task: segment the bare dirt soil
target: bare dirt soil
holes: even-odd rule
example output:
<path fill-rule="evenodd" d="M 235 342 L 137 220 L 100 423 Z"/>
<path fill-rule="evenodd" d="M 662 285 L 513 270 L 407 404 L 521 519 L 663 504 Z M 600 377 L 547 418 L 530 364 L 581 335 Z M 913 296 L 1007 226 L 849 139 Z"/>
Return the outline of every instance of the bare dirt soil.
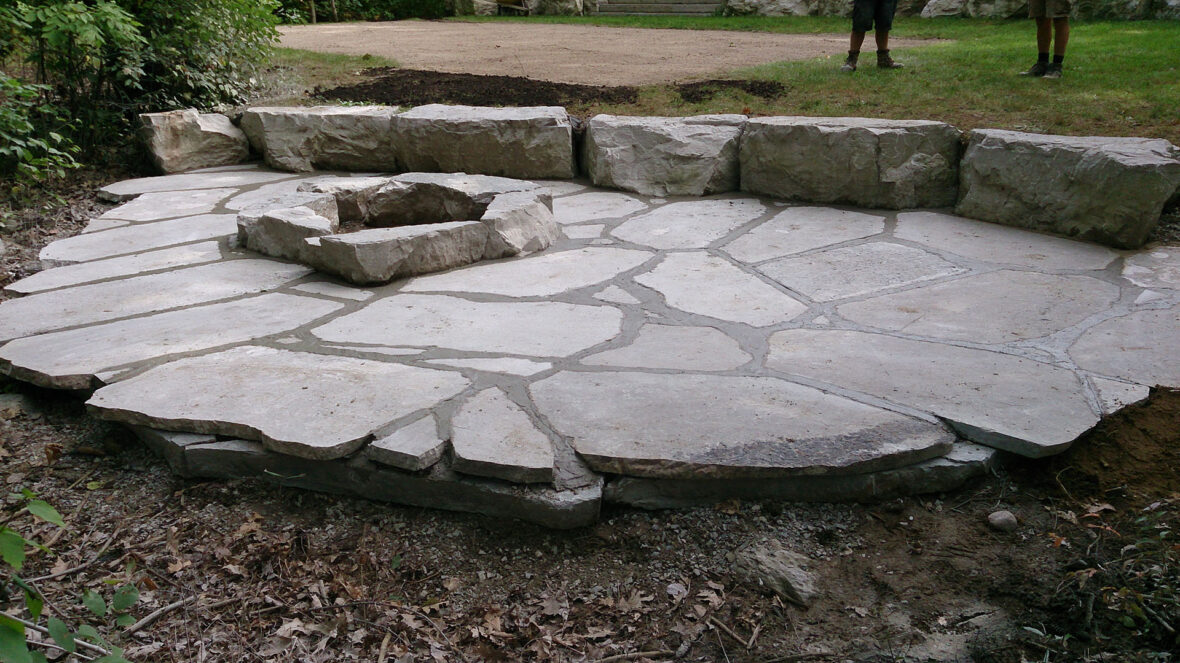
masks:
<path fill-rule="evenodd" d="M 396 60 L 402 67 L 452 73 L 470 73 L 520 77 L 554 82 L 604 86 L 637 86 L 722 76 L 731 70 L 779 61 L 803 60 L 835 54 L 842 56 L 848 48 L 848 35 L 794 35 L 731 31 L 651 29 L 549 24 L 468 23 L 455 21 L 399 21 L 288 26 L 280 27 L 282 47 L 337 54 L 382 56 Z M 891 45 L 898 49 L 922 44 L 922 40 L 895 39 Z"/>
<path fill-rule="evenodd" d="M 88 417 L 79 394 L 40 390 L 11 380 L 0 383 L 0 478 L 11 494 L 0 503 L 0 522 L 48 546 L 50 553 L 32 552 L 21 574 L 46 596 L 49 611 L 70 623 L 91 622 L 134 661 L 379 661 L 746 661 L 750 662 L 1043 661 L 1170 661 L 1180 650 L 1180 549 L 1173 534 L 1180 525 L 1180 392 L 1157 390 L 1149 402 L 1107 419 L 1064 455 L 1040 463 L 1012 458 L 1002 469 L 955 492 L 865 505 L 824 505 L 731 501 L 700 509 L 654 512 L 608 508 L 596 527 L 563 533 L 516 523 L 291 490 L 254 481 L 212 482 L 178 479 L 125 430 Z M 731 568 L 736 550 L 773 539 L 808 557 L 819 595 L 806 610 L 740 581 Z M 84 187 L 53 192 L 62 199 L 0 233 L 9 248 L 2 284 L 37 267 L 30 258 L 43 243 L 78 231 L 86 217 L 104 208 Z M 121 634 L 112 617 L 95 618 L 78 601 L 85 589 L 110 598 L 116 585 L 129 583 L 140 589 L 131 616 L 156 618 L 132 635 Z M 61 510 L 69 527 L 60 529 L 23 514 L 19 489 L 29 489 Z M 0 578 L 0 610 L 28 618 L 8 570 Z M 1015 532 L 992 530 L 986 516 L 1002 508 L 1017 515 Z M 67 660 L 47 645 L 51 660 Z"/>

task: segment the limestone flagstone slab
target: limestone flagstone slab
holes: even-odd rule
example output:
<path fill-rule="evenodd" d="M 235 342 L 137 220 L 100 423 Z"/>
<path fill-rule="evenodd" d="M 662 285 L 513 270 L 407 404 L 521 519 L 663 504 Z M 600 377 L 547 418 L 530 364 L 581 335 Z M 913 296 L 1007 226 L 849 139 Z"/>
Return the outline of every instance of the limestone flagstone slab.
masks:
<path fill-rule="evenodd" d="M 554 302 L 476 302 L 456 297 L 405 294 L 389 297 L 373 302 L 360 311 L 339 318 L 312 330 L 313 334 L 327 342 L 445 348 L 473 352 L 500 353 L 539 357 L 558 357 L 567 356 L 614 338 L 620 331 L 622 314 L 614 307 L 576 305 Z"/>
<path fill-rule="evenodd" d="M 868 237 L 881 233 L 884 229 L 884 217 L 864 213 L 825 207 L 790 207 L 726 245 L 724 250 L 739 261 L 754 263 L 795 254 L 844 242 Z"/>
<path fill-rule="evenodd" d="M 390 122 L 398 109 L 384 106 L 317 106 L 313 107 L 257 107 L 247 109 L 242 115 L 241 126 L 256 151 L 262 155 L 268 165 L 281 170 L 304 172 L 319 169 L 397 171 L 397 163 L 391 143 Z"/>
<path fill-rule="evenodd" d="M 705 248 L 715 241 L 764 214 L 767 210 L 759 201 L 748 199 L 724 199 L 677 202 L 664 205 L 644 214 L 632 218 L 612 230 L 613 235 L 623 240 L 660 249 L 676 249 Z"/>
<path fill-rule="evenodd" d="M 373 297 L 375 293 L 370 290 L 361 289 L 353 286 L 323 281 L 299 284 L 291 289 L 302 292 L 355 301 L 364 301 Z"/>
<path fill-rule="evenodd" d="M 336 181 L 336 176 L 319 175 L 300 177 L 264 185 L 255 189 L 239 193 L 226 200 L 225 207 L 229 210 L 254 214 L 261 214 L 275 208 L 284 208 L 305 205 L 308 199 L 323 199 L 326 195 L 334 202 L 336 196 L 315 191 L 316 185 L 324 181 Z"/>
<path fill-rule="evenodd" d="M 257 167 L 243 167 L 235 170 L 188 173 L 126 180 L 102 187 L 98 192 L 100 198 L 114 202 L 123 202 L 147 193 L 168 192 L 198 189 L 217 189 L 231 187 L 236 188 L 268 183 L 291 178 L 291 174 L 258 169 Z"/>
<path fill-rule="evenodd" d="M 94 376 L 106 370 L 137 362 L 245 342 L 297 328 L 341 309 L 342 304 L 314 298 L 272 293 L 226 303 L 215 304 L 65 331 L 48 333 L 14 340 L 0 348 L 0 370 L 20 379 L 45 387 L 73 389 L 85 389 L 92 386 Z"/>
<path fill-rule="evenodd" d="M 586 191 L 588 187 L 587 185 L 576 181 L 560 180 L 534 180 L 533 183 L 541 187 L 553 197 L 565 196 Z"/>
<path fill-rule="evenodd" d="M 572 224 L 620 218 L 648 208 L 649 205 L 634 197 L 626 194 L 594 191 L 556 199 L 553 202 L 553 209 L 556 221 L 560 224 Z"/>
<path fill-rule="evenodd" d="M 740 140 L 741 190 L 782 198 L 821 203 L 843 202 L 862 206 L 892 209 L 949 206 L 956 200 L 961 133 L 952 126 L 939 122 L 920 120 L 892 120 L 865 118 L 767 117 L 750 119 Z"/>
<path fill-rule="evenodd" d="M 226 199 L 235 193 L 237 189 L 227 188 L 149 193 L 140 196 L 131 201 L 104 213 L 100 218 L 136 222 L 154 221 L 212 213 Z"/>
<path fill-rule="evenodd" d="M 1099 420 L 1089 406 L 1082 383 L 1072 371 L 1013 355 L 863 332 L 799 329 L 778 332 L 771 336 L 767 368 L 861 392 L 932 414 L 950 422 L 960 434 L 973 441 L 1030 457 L 1042 457 L 1063 451 Z"/>
<path fill-rule="evenodd" d="M 1086 276 L 1063 276 L 1006 270 L 1000 270 L 842 305 L 836 309 L 841 315 L 859 324 L 915 335 L 988 344 L 1004 343 L 1045 336 L 1078 324 L 1090 316 L 1108 310 L 1120 297 L 1120 289 L 1111 283 Z"/>
<path fill-rule="evenodd" d="M 587 225 L 568 225 L 563 228 L 562 232 L 567 238 L 574 239 L 593 239 L 601 236 L 605 226 L 601 224 L 591 224 Z"/>
<path fill-rule="evenodd" d="M 597 114 L 589 120 L 583 152 L 584 170 L 595 185 L 633 191 L 652 196 L 679 195 L 699 196 L 737 190 L 739 177 L 738 142 L 747 117 L 740 115 L 719 115 L 678 118 L 670 117 L 629 117 Z"/>
<path fill-rule="evenodd" d="M 617 304 L 630 305 L 638 305 L 642 302 L 620 287 L 612 285 L 605 288 L 593 297 L 598 300 Z"/>
<path fill-rule="evenodd" d="M 424 363 L 464 369 L 473 369 L 481 371 L 523 376 L 530 376 L 552 369 L 552 363 L 526 359 L 509 357 L 500 357 L 498 358 L 453 358 L 428 360 Z"/>
<path fill-rule="evenodd" d="M 444 172 L 467 172 L 518 178 L 572 178 L 575 174 L 572 121 L 564 108 L 555 106 L 500 108 L 433 104 L 417 107 L 391 117 L 393 147 L 402 170 Z"/>
<path fill-rule="evenodd" d="M 721 258 L 703 253 L 675 253 L 669 255 L 650 272 L 636 276 L 635 281 L 662 294 L 668 306 L 692 313 L 762 327 L 789 321 L 807 310 L 806 306 L 778 289 Z"/>
<path fill-rule="evenodd" d="M 910 247 L 886 242 L 870 242 L 776 260 L 759 266 L 758 270 L 785 286 L 818 301 L 832 301 L 963 273 L 965 270 L 931 253 Z"/>
<path fill-rule="evenodd" d="M 488 227 L 477 221 L 461 221 L 456 222 L 386 228 L 372 228 L 351 233 L 325 236 L 308 245 L 307 260 L 321 271 L 338 275 L 352 283 L 363 285 L 380 284 L 396 279 L 414 275 L 441 271 L 477 262 L 483 258 L 489 235 Z"/>
<path fill-rule="evenodd" d="M 6 286 L 7 293 L 28 294 L 164 269 L 200 264 L 220 260 L 222 256 L 218 242 L 202 242 L 176 247 L 48 269 Z"/>
<path fill-rule="evenodd" d="M 1172 246 L 1163 246 L 1125 258 L 1122 276 L 1134 284 L 1144 288 L 1155 288 L 1171 290 L 1180 290 L 1180 247 Z"/>
<path fill-rule="evenodd" d="M 506 193 L 496 196 L 479 220 L 488 228 L 488 240 L 483 259 L 493 259 L 544 250 L 553 244 L 560 232 L 553 216 L 551 199 L 548 193 L 527 191 Z"/>
<path fill-rule="evenodd" d="M 975 220 L 949 214 L 925 212 L 899 212 L 894 236 L 898 238 L 921 244 L 942 252 L 948 252 L 971 259 L 999 264 L 1015 265 L 1044 270 L 1101 270 L 1118 258 L 1118 254 L 1107 247 L 1075 241 L 1022 229 Z"/>
<path fill-rule="evenodd" d="M 956 438 L 943 425 L 890 412 L 776 378 L 646 374 L 561 372 L 529 387 L 539 409 L 559 434 L 571 437 L 575 448 L 594 470 L 643 477 L 672 477 L 705 479 L 859 473 L 903 466 L 945 454 Z"/>
<path fill-rule="evenodd" d="M 1143 385 L 1096 377 L 1090 377 L 1101 403 L 1104 415 L 1114 414 L 1125 407 L 1143 402 L 1150 396 L 1150 387 Z"/>
<path fill-rule="evenodd" d="M 1080 368 L 1102 375 L 1121 378 L 1141 384 L 1180 387 L 1180 353 L 1176 352 L 1176 344 L 1180 337 L 1180 305 L 1169 309 L 1140 311 L 1100 323 L 1083 334 L 1068 351 Z"/>
<path fill-rule="evenodd" d="M 1159 221 L 1163 207 L 1180 186 L 1180 149 L 1166 140 L 1141 138 L 1056 136 L 990 129 L 973 130 L 961 166 L 962 176 L 960 198 L 955 208 L 957 214 L 987 221 L 1056 233 L 1120 248 L 1141 247 Z"/>
<path fill-rule="evenodd" d="M 644 251 L 606 247 L 591 248 L 552 252 L 527 258 L 470 267 L 444 274 L 415 278 L 402 287 L 402 292 L 460 292 L 494 294 L 515 297 L 551 296 L 601 283 L 638 267 L 652 258 L 652 254 Z"/>
<path fill-rule="evenodd" d="M 367 457 L 378 463 L 411 471 L 422 471 L 433 465 L 441 459 L 447 448 L 446 440 L 440 438 L 434 416 L 429 415 L 414 422 L 401 427 L 390 434 L 375 439 L 364 449 Z"/>
<path fill-rule="evenodd" d="M 553 483 L 555 458 L 552 444 L 548 436 L 538 429 L 524 410 L 510 400 L 500 388 L 484 389 L 461 405 L 452 420 L 453 469 L 460 473 L 501 479 L 518 483 Z"/>
<path fill-rule="evenodd" d="M 86 226 L 80 233 L 91 233 L 129 225 L 132 222 L 114 219 L 91 218 L 88 222 Z"/>
<path fill-rule="evenodd" d="M 61 265 L 95 260 L 129 254 L 136 254 L 165 247 L 233 236 L 237 233 L 237 220 L 234 214 L 210 214 L 145 224 L 121 227 L 97 233 L 79 235 L 56 241 L 44 247 L 39 256 L 41 260 L 51 265 Z"/>
<path fill-rule="evenodd" d="M 249 143 L 247 137 L 224 115 L 213 113 L 200 113 L 193 109 L 140 114 L 141 131 L 153 162 L 162 173 L 174 173 L 206 167 L 237 164 L 246 160 L 249 154 Z"/>
<path fill-rule="evenodd" d="M 339 176 L 319 178 L 301 182 L 297 189 L 299 192 L 322 193 L 330 194 L 336 199 L 339 219 L 343 221 L 361 221 L 369 216 L 369 201 L 382 187 L 394 180 L 388 176 L 358 177 Z"/>
<path fill-rule="evenodd" d="M 647 324 L 641 328 L 635 340 L 628 345 L 589 356 L 581 360 L 585 365 L 600 366 L 698 371 L 722 371 L 736 369 L 753 360 L 734 339 L 714 328 Z"/>
<path fill-rule="evenodd" d="M 234 436 L 261 441 L 268 449 L 307 459 L 327 460 L 352 454 L 369 440 L 374 430 L 390 422 L 453 397 L 467 387 L 468 381 L 455 373 L 368 360 L 274 349 L 258 346 L 245 346 L 204 356 L 173 361 L 98 390 L 86 403 L 92 412 L 108 420 L 169 430 Z"/>
<path fill-rule="evenodd" d="M 306 275 L 311 271 L 303 266 L 248 259 L 230 261 L 35 294 L 0 303 L 0 340 L 8 340 L 49 331 L 210 302 L 270 290 Z"/>
<path fill-rule="evenodd" d="M 296 207 L 272 209 L 258 216 L 242 214 L 237 217 L 238 244 L 253 251 L 274 257 L 309 263 L 310 259 L 309 245 L 303 240 L 313 237 L 322 237 L 337 232 L 338 222 L 318 214 L 309 207 Z"/>

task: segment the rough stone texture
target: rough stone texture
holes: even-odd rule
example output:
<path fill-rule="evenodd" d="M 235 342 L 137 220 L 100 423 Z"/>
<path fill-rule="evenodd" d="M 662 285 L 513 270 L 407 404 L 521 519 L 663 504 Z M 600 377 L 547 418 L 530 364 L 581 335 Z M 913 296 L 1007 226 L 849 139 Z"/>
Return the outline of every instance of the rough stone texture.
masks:
<path fill-rule="evenodd" d="M 158 113 L 140 114 L 142 132 L 152 161 L 161 172 L 168 174 L 208 167 L 237 164 L 246 160 L 249 155 L 249 143 L 245 134 L 231 123 L 228 117 L 218 114 L 202 114 L 195 110 L 189 109 Z"/>
<path fill-rule="evenodd" d="M 834 16 L 847 17 L 851 15 L 851 5 L 837 0 L 726 0 L 726 10 L 728 14 L 737 15 L 782 16 Z"/>
<path fill-rule="evenodd" d="M 236 216 L 231 214 L 211 214 L 152 223 L 121 227 L 98 233 L 79 235 L 56 241 L 44 247 L 39 254 L 39 259 L 48 265 L 53 266 L 95 260 L 205 240 L 234 236 L 237 230 Z"/>
<path fill-rule="evenodd" d="M 1128 257 L 1124 262 L 1122 276 L 1136 285 L 1145 288 L 1155 288 L 1173 290 L 1180 290 L 1180 247 L 1160 247 L 1147 252 Z"/>
<path fill-rule="evenodd" d="M 1014 532 L 1019 526 L 1016 516 L 1009 511 L 1005 510 L 1000 510 L 988 514 L 987 521 L 989 526 L 996 530 L 1006 532 Z"/>
<path fill-rule="evenodd" d="M 539 251 L 547 248 L 557 239 L 559 232 L 552 210 L 552 199 L 548 193 L 527 191 L 501 194 L 494 199 L 479 220 L 490 230 L 483 259 L 494 259 Z"/>
<path fill-rule="evenodd" d="M 1150 395 L 1150 388 L 1144 385 L 1130 383 L 1095 377 L 1091 377 L 1091 381 L 1101 402 L 1104 416 L 1113 414 L 1125 407 L 1145 401 Z"/>
<path fill-rule="evenodd" d="M 390 181 L 377 189 L 366 202 L 367 213 L 363 220 L 366 225 L 373 227 L 391 227 L 477 219 L 487 204 L 480 205 L 469 195 L 460 190 L 434 183 L 414 183 Z"/>
<path fill-rule="evenodd" d="M 257 217 L 245 214 L 239 215 L 237 221 L 239 245 L 266 255 L 308 263 L 310 259 L 306 238 L 321 237 L 337 232 L 338 223 L 329 218 L 318 215 L 311 208 L 297 207 L 273 209 Z"/>
<path fill-rule="evenodd" d="M 539 409 L 559 434 L 570 437 L 577 452 L 597 471 L 644 477 L 705 479 L 859 473 L 894 468 L 945 454 L 955 437 L 940 424 L 907 417 L 778 379 L 697 375 L 665 375 L 621 372 L 602 374 L 563 372 L 533 384 L 530 389 Z"/>
<path fill-rule="evenodd" d="M 293 290 L 342 299 L 346 299 L 354 301 L 364 301 L 369 299 L 374 295 L 373 291 L 359 289 L 349 285 L 321 281 L 301 284 L 292 288 Z"/>
<path fill-rule="evenodd" d="M 574 305 L 555 302 L 523 302 L 519 303 L 475 302 L 448 296 L 399 295 L 374 302 L 362 310 L 335 320 L 312 331 L 316 336 L 328 342 L 397 345 L 446 348 L 465 351 L 516 354 L 537 357 L 558 357 L 567 356 L 611 339 L 619 333 L 622 315 L 612 307 Z"/>
<path fill-rule="evenodd" d="M 759 202 L 747 199 L 727 200 L 690 201 L 671 203 L 630 219 L 616 228 L 611 234 L 623 240 L 660 249 L 704 248 L 741 226 L 754 220 L 766 212 L 767 208 Z"/>
<path fill-rule="evenodd" d="M 410 172 L 397 175 L 391 179 L 400 182 L 414 184 L 432 184 L 456 190 L 468 195 L 479 205 L 487 205 L 497 196 L 507 193 L 523 191 L 531 191 L 541 189 L 537 183 L 512 178 L 475 174 L 468 174 L 464 172 L 443 173 L 425 172 Z"/>
<path fill-rule="evenodd" d="M 696 371 L 717 371 L 734 370 L 751 361 L 752 357 L 741 349 L 738 343 L 719 330 L 707 327 L 686 327 L 652 324 L 647 324 L 641 328 L 635 340 L 628 345 L 589 356 L 581 361 L 585 365 Z"/>
<path fill-rule="evenodd" d="M 668 306 L 701 315 L 762 327 L 791 320 L 806 311 L 806 306 L 779 290 L 721 258 L 701 253 L 674 253 L 667 256 L 656 268 L 635 278 L 637 282 L 662 294 Z"/>
<path fill-rule="evenodd" d="M 48 269 L 6 286 L 5 291 L 15 294 L 27 294 L 160 270 L 212 262 L 222 258 L 220 248 L 217 242 L 202 242 L 171 248 Z"/>
<path fill-rule="evenodd" d="M 300 184 L 298 188 L 299 192 L 330 194 L 335 198 L 337 204 L 339 220 L 343 222 L 361 221 L 369 217 L 369 201 L 380 189 L 391 181 L 391 177 L 341 177 L 337 178 L 327 178 Z"/>
<path fill-rule="evenodd" d="M 689 117 L 685 118 L 596 115 L 588 123 L 583 153 L 585 172 L 595 185 L 626 190 L 654 196 L 679 195 L 700 196 L 737 190 L 739 182 L 738 143 L 746 117 L 741 115 Z"/>
<path fill-rule="evenodd" d="M 215 188 L 211 189 L 145 193 L 131 201 L 103 213 L 99 218 L 103 220 L 117 220 L 137 222 L 155 221 L 204 214 L 213 212 L 223 200 L 235 192 L 233 188 Z"/>
<path fill-rule="evenodd" d="M 754 263 L 870 236 L 884 231 L 884 218 L 858 212 L 818 207 L 792 207 L 783 211 L 727 245 L 725 249 L 731 256 L 747 263 Z"/>
<path fill-rule="evenodd" d="M 905 246 L 883 242 L 873 242 L 781 259 L 759 266 L 758 270 L 783 285 L 818 301 L 832 301 L 961 273 L 963 270 L 931 253 Z"/>
<path fill-rule="evenodd" d="M 483 258 L 489 232 L 485 225 L 476 221 L 457 222 L 370 229 L 347 234 L 323 236 L 317 246 L 313 245 L 308 248 L 309 262 L 321 271 L 336 274 L 355 284 L 379 284 L 403 277 L 440 271 L 475 262 Z"/>
<path fill-rule="evenodd" d="M 247 186 L 278 181 L 291 178 L 291 174 L 260 170 L 251 164 L 227 171 L 190 173 L 132 179 L 110 184 L 98 189 L 98 198 L 112 202 L 125 202 L 146 193 Z"/>
<path fill-rule="evenodd" d="M 1015 228 L 934 212 L 905 212 L 897 215 L 897 226 L 894 233 L 897 238 L 925 245 L 943 252 L 950 252 L 973 260 L 1015 265 L 1041 270 L 1102 270 L 1119 256 L 1108 248 Z"/>
<path fill-rule="evenodd" d="M 883 120 L 860 118 L 771 117 L 750 119 L 740 142 L 741 190 L 784 198 L 823 203 L 840 202 L 893 209 L 948 206 L 955 201 L 958 182 L 959 131 L 945 123 L 916 120 Z"/>
<path fill-rule="evenodd" d="M 1028 5 L 1027 0 L 930 0 L 920 11 L 921 18 L 958 17 L 981 18 L 1000 18 L 1004 19 L 1019 18 L 1028 18 Z"/>
<path fill-rule="evenodd" d="M 456 395 L 468 386 L 468 381 L 455 373 L 380 362 L 251 346 L 245 346 L 209 355 L 174 361 L 96 391 L 86 404 L 100 418 L 148 427 L 232 436 L 262 441 L 266 448 L 307 459 L 326 460 L 350 455 L 370 439 L 375 428 Z"/>
<path fill-rule="evenodd" d="M 960 199 L 955 209 L 958 215 L 1079 238 L 1121 248 L 1141 247 L 1157 224 L 1164 205 L 1180 186 L 1180 148 L 1160 139 L 1050 136 L 998 130 L 973 130 L 961 166 Z"/>
<path fill-rule="evenodd" d="M 807 557 L 791 550 L 778 541 L 770 540 L 746 546 L 735 552 L 734 570 L 739 579 L 757 589 L 767 590 L 794 604 L 807 607 L 818 593 L 816 576 L 809 569 L 811 562 Z"/>
<path fill-rule="evenodd" d="M 647 208 L 648 205 L 630 195 L 605 192 L 588 192 L 554 200 L 553 207 L 555 218 L 559 224 L 570 224 L 624 217 Z"/>
<path fill-rule="evenodd" d="M 311 171 L 315 168 L 366 171 L 398 171 L 399 167 L 391 143 L 391 118 L 396 115 L 398 109 L 379 106 L 296 107 L 252 108 L 244 111 L 240 124 L 256 151 L 262 154 L 267 164 L 278 169 L 297 172 Z"/>
<path fill-rule="evenodd" d="M 456 172 L 460 171 L 519 178 L 570 178 L 574 175 L 572 122 L 563 107 L 494 108 L 432 104 L 418 107 L 394 116 L 392 122 L 394 148 L 403 170 Z"/>
<path fill-rule="evenodd" d="M 310 270 L 301 266 L 277 263 L 265 260 L 237 260 L 47 292 L 0 303 L 0 340 L 7 340 L 48 331 L 176 308 L 270 290 L 307 274 Z"/>
<path fill-rule="evenodd" d="M 17 339 L 0 348 L 0 371 L 17 378 L 45 387 L 86 390 L 94 385 L 94 376 L 106 370 L 146 360 L 244 342 L 296 328 L 341 309 L 343 305 L 324 300 L 281 294 L 265 294 L 257 297 L 159 314 L 151 316 Z"/>
<path fill-rule="evenodd" d="M 139 426 L 128 426 L 132 431 L 142 442 L 165 460 L 173 472 L 183 476 L 189 476 L 184 452 L 185 448 L 194 445 L 216 443 L 216 436 L 204 434 L 181 433 L 160 430 Z"/>
<path fill-rule="evenodd" d="M 860 332 L 797 329 L 771 335 L 767 368 L 870 394 L 889 401 L 931 413 L 951 423 L 961 435 L 973 441 L 1030 457 L 1041 457 L 1061 452 L 1097 422 L 1098 416 L 1089 408 L 1079 376 L 1062 368 L 1006 354 Z"/>
<path fill-rule="evenodd" d="M 426 363 L 463 369 L 473 369 L 479 371 L 524 376 L 531 376 L 552 368 L 552 363 L 523 359 L 505 357 L 503 358 L 455 358 L 427 360 Z"/>
<path fill-rule="evenodd" d="M 599 284 L 637 267 L 651 259 L 652 255 L 648 252 L 606 247 L 608 248 L 587 248 L 547 253 L 521 260 L 474 266 L 461 271 L 413 279 L 402 288 L 406 292 L 466 292 L 492 294 L 517 297 L 550 296 Z"/>
<path fill-rule="evenodd" d="M 1119 288 L 1107 282 L 1085 276 L 1065 276 L 1001 270 L 839 306 L 837 310 L 840 315 L 863 325 L 914 335 L 988 344 L 1005 343 L 1043 336 L 1063 330 L 1111 307 L 1120 298 Z"/>
<path fill-rule="evenodd" d="M 412 423 L 399 428 L 390 434 L 377 438 L 364 449 L 367 457 L 375 462 L 411 471 L 420 471 L 429 468 L 441 459 L 446 449 L 446 441 L 439 437 L 434 416 L 426 416 Z"/>
<path fill-rule="evenodd" d="M 554 476 L 554 451 L 549 437 L 536 428 L 526 412 L 510 400 L 502 390 L 494 388 L 484 390 L 464 403 L 454 417 L 452 424 L 453 469 L 460 473 L 501 479 L 518 483 L 552 483 Z"/>
<path fill-rule="evenodd" d="M 1171 338 L 1180 326 L 1180 305 L 1168 309 L 1141 311 L 1106 321 L 1090 329 L 1079 338 L 1070 350 L 1070 355 L 1081 368 L 1103 375 L 1117 377 L 1147 385 L 1180 385 L 1180 355 L 1170 343 L 1161 343 L 1160 339 Z"/>

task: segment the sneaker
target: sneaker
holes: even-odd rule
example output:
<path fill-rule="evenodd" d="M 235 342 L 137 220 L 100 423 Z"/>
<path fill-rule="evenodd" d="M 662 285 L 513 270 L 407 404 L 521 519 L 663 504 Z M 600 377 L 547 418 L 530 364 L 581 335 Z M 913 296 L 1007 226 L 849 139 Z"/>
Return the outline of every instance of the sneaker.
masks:
<path fill-rule="evenodd" d="M 1043 76 L 1046 79 L 1060 79 L 1063 75 L 1063 66 L 1060 64 L 1049 64 Z"/>
<path fill-rule="evenodd" d="M 1029 69 L 1019 74 L 1020 76 L 1035 77 L 1041 77 L 1045 76 L 1049 68 L 1049 62 L 1038 61 Z"/>
<path fill-rule="evenodd" d="M 841 66 L 840 71 L 845 72 L 855 72 L 857 68 L 857 60 L 851 56 L 846 59 L 845 63 Z"/>
<path fill-rule="evenodd" d="M 879 52 L 877 60 L 877 67 L 883 69 L 897 69 L 904 68 L 904 65 L 893 60 L 888 53 L 880 54 Z"/>

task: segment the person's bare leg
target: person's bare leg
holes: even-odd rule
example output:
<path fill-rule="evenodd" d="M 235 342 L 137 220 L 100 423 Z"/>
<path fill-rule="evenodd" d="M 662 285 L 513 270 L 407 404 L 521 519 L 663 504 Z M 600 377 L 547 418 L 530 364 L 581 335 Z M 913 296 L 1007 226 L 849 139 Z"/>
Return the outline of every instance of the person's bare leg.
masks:
<path fill-rule="evenodd" d="M 851 31 L 849 52 L 860 52 L 862 46 L 866 35 L 867 34 L 864 32 Z"/>
<path fill-rule="evenodd" d="M 1037 43 L 1038 53 L 1049 53 L 1052 37 L 1053 20 L 1048 18 L 1036 18 L 1037 38 Z"/>
<path fill-rule="evenodd" d="M 1069 39 L 1070 33 L 1069 19 L 1065 17 L 1052 19 L 1053 41 L 1053 54 L 1057 56 L 1064 56 Z M 1046 36 L 1046 42 L 1040 52 L 1048 51 L 1049 45 Z M 1038 25 L 1038 46 L 1040 46 L 1040 30 Z M 1049 19 L 1044 19 L 1048 25 Z M 1045 31 L 1048 32 L 1048 26 Z"/>
<path fill-rule="evenodd" d="M 889 50 L 889 32 L 877 30 L 875 33 L 876 46 L 878 51 L 880 52 Z"/>

